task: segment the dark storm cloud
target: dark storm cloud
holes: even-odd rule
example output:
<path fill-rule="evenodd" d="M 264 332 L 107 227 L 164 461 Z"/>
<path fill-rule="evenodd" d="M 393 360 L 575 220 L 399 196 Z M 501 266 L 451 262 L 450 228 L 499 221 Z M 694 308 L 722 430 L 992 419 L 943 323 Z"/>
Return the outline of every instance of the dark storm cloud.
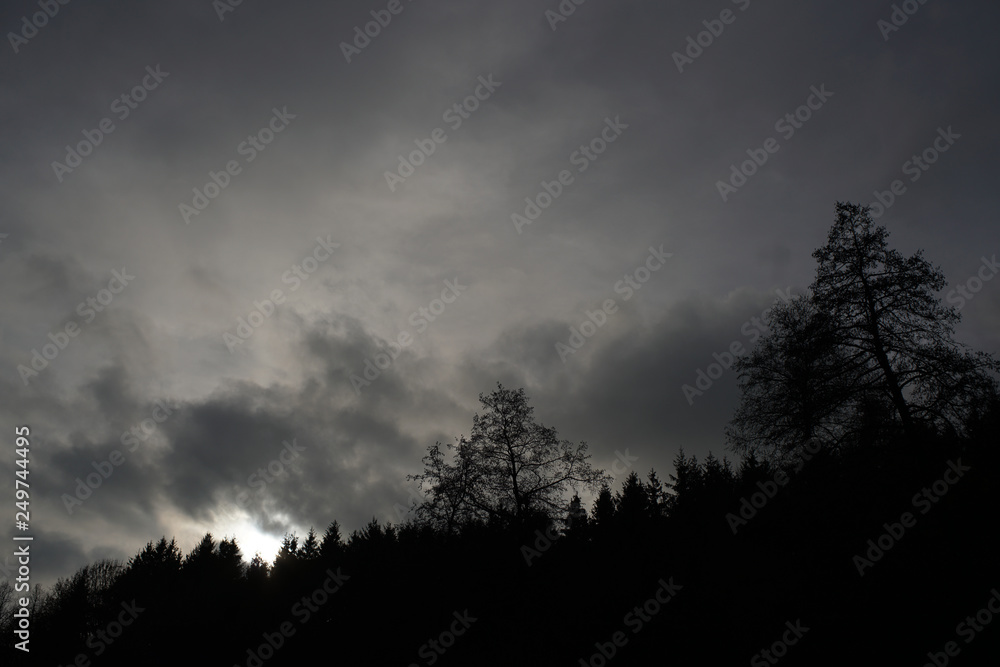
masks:
<path fill-rule="evenodd" d="M 5 150 L 0 158 L 1 234 L 0 399 L 3 429 L 28 422 L 42 444 L 32 461 L 40 528 L 52 546 L 38 576 L 51 580 L 102 554 L 130 555 L 151 539 L 177 533 L 185 550 L 205 531 L 245 530 L 232 506 L 254 472 L 278 458 L 290 438 L 306 449 L 245 505 L 252 525 L 273 537 L 337 519 L 349 532 L 374 516 L 395 519 L 428 445 L 468 433 L 479 394 L 502 384 L 526 387 L 539 419 L 573 441 L 588 440 L 596 463 L 606 467 L 626 448 L 666 479 L 675 450 L 722 453 L 723 429 L 737 403 L 736 378 L 729 370 L 690 405 L 681 391 L 735 342 L 751 344 L 741 327 L 774 302 L 776 287 L 802 293 L 814 277 L 813 250 L 824 242 L 837 199 L 870 202 L 899 178 L 907 186 L 880 219 L 906 255 L 922 247 L 956 287 L 994 253 L 997 75 L 996 6 L 926 3 L 886 40 L 876 23 L 892 13 L 892 3 L 727 2 L 682 4 L 588 0 L 552 29 L 545 13 L 560 3 L 410 2 L 347 63 L 341 45 L 387 3 L 243 2 L 222 18 L 210 1 L 67 3 L 35 36 L 0 58 Z M 556 348 L 660 244 L 673 256 L 564 364 Z M 60 499 L 154 412 L 159 401 L 173 410 L 71 516 Z M 996 352 L 998 282 L 987 282 L 962 308 L 961 339 Z M 27 386 L 15 371 L 71 320 L 81 332 Z M 137 277 L 89 323 L 75 309 L 123 267 Z M 717 187 L 771 136 L 781 146 L 724 202 Z M 726 8 L 736 17 L 679 73 L 674 57 Z M 52 167 L 106 118 L 116 126 L 72 171 L 56 174 Z M 519 234 L 512 220 L 564 170 L 574 178 Z M 961 136 L 913 181 L 903 164 L 932 145 L 941 127 Z M 438 127 L 448 136 L 392 191 L 386 180 Z M 223 340 L 277 291 L 285 298 L 230 351 Z M 319 236 L 340 246 L 298 285 L 284 277 L 313 253 Z M 775 126 L 823 87 L 831 93 L 789 137 Z M 404 334 L 412 338 L 368 386 L 351 382 Z M 483 76 L 499 84 L 455 128 L 444 114 L 474 96 Z M 19 1 L 0 8 L 0 27 L 14 32 L 38 4 Z M 186 224 L 178 205 L 191 205 L 215 174 L 224 187 Z M 294 118 L 260 151 L 244 141 L 268 127 L 276 112 Z M 466 288 L 422 327 L 415 324 L 445 289 L 448 280 Z M 579 157 L 610 123 L 628 126 L 594 159 Z M 137 85 L 142 101 L 125 104 Z M 231 160 L 240 172 L 221 177 Z"/>
<path fill-rule="evenodd" d="M 671 471 L 670 462 L 680 447 L 703 456 L 711 449 L 721 457 L 725 446 L 723 434 L 737 397 L 735 372 L 726 369 L 718 379 L 699 383 L 698 371 L 733 358 L 730 351 L 735 342 L 745 351 L 764 331 L 759 325 L 761 314 L 780 300 L 775 294 L 762 294 L 741 290 L 724 301 L 704 302 L 694 299 L 679 303 L 649 328 L 640 323 L 628 303 L 562 365 L 554 349 L 554 340 L 568 341 L 571 326 L 579 326 L 580 322 L 557 324 L 501 337 L 504 350 L 538 350 L 539 358 L 548 362 L 541 374 L 543 384 L 530 382 L 535 367 L 528 353 L 519 357 L 527 362 L 505 382 L 528 385 L 537 414 L 547 425 L 556 427 L 564 439 L 588 441 L 596 463 L 608 468 L 618 450 L 629 448 L 632 454 L 643 457 L 638 464 L 643 474 L 652 466 L 662 473 Z M 485 381 L 496 369 L 479 367 L 477 375 Z M 681 389 L 687 384 L 700 392 L 686 396 Z"/>

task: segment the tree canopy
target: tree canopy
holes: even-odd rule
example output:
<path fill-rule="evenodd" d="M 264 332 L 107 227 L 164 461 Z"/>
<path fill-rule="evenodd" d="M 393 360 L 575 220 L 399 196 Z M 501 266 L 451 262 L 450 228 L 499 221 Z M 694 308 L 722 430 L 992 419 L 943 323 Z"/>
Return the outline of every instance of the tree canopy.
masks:
<path fill-rule="evenodd" d="M 736 362 L 743 399 L 727 434 L 737 452 L 759 451 L 780 458 L 814 439 L 834 448 L 886 438 L 895 430 L 911 437 L 920 433 L 946 431 L 961 434 L 971 415 L 998 395 L 995 374 L 1000 364 L 988 354 L 974 352 L 954 340 L 954 326 L 961 318 L 956 308 L 943 306 L 937 293 L 947 285 L 943 273 L 924 258 L 922 250 L 907 258 L 887 245 L 888 230 L 873 223 L 868 207 L 839 202 L 827 243 L 812 254 L 819 264 L 809 294 L 775 307 L 769 319 L 770 330 L 753 351 Z"/>
<path fill-rule="evenodd" d="M 540 516 L 563 518 L 569 508 L 568 492 L 585 488 L 595 491 L 606 478 L 604 472 L 590 466 L 586 443 L 575 444 L 558 438 L 556 430 L 534 422 L 533 411 L 523 389 L 509 390 L 498 383 L 498 388 L 489 394 L 479 394 L 483 412 L 474 416 L 470 438 L 459 437 L 457 445 L 447 445 L 453 453 L 453 462 L 447 462 L 438 442 L 428 449 L 424 474 L 409 476 L 424 485 L 428 498 L 418 509 L 418 518 L 433 525 L 450 531 L 473 522 L 518 525 Z"/>

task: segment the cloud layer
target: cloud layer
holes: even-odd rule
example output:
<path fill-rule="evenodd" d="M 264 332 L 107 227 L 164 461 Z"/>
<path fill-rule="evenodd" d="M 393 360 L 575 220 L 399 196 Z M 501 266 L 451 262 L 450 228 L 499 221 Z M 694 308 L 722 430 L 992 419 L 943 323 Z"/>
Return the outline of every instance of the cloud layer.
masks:
<path fill-rule="evenodd" d="M 923 247 L 956 287 L 994 254 L 997 73 L 996 7 L 926 3 L 891 31 L 893 5 L 855 1 L 824 7 L 744 0 L 682 7 L 645 2 L 243 3 L 224 12 L 215 2 L 66 4 L 29 38 L 11 39 L 0 64 L 6 147 L 1 156 L 0 290 L 0 421 L 8 434 L 20 423 L 32 427 L 31 482 L 37 580 L 50 581 L 99 556 L 126 558 L 159 534 L 177 535 L 186 552 L 206 530 L 238 536 L 248 553 L 272 550 L 283 532 L 340 521 L 349 531 L 410 501 L 406 475 L 418 472 L 427 446 L 468 433 L 479 394 L 502 384 L 526 387 L 540 421 L 591 445 L 595 463 L 606 468 L 627 447 L 642 474 L 654 466 L 664 479 L 679 446 L 698 455 L 724 450 L 722 431 L 739 398 L 731 371 L 690 402 L 681 391 L 735 344 L 751 345 L 756 318 L 784 291 L 804 293 L 813 276 L 812 250 L 824 243 L 837 200 L 883 202 L 891 243 L 906 254 Z M 988 282 L 963 305 L 962 340 L 997 353 L 998 285 Z M 117 450 L 125 460 L 70 514 L 64 499 Z M 1 24 L 18 35 L 39 6 L 20 1 L 0 9 Z M 262 476 L 292 441 L 304 449 L 261 486 Z M 555 344 L 571 344 L 572 328 L 593 333 L 562 360 Z M 957 136 L 946 150 L 927 151 L 948 127 Z M 646 259 L 660 247 L 671 256 L 652 272 Z M 131 451 L 121 435 L 136 428 L 143 437 Z M 3 458 L 0 473 L 13 479 L 13 458 Z"/>

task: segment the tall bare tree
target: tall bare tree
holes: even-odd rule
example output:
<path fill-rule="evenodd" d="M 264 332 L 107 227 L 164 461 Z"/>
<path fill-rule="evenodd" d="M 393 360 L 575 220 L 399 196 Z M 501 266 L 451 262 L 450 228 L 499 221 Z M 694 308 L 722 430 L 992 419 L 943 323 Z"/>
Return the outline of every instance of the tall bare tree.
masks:
<path fill-rule="evenodd" d="M 992 356 L 972 351 L 954 340 L 954 325 L 961 319 L 956 309 L 943 307 L 937 293 L 947 284 L 942 271 L 924 259 L 922 250 L 907 258 L 888 246 L 886 228 L 874 224 L 867 207 L 838 202 L 836 221 L 830 230 L 827 243 L 812 254 L 819 264 L 810 296 L 798 298 L 772 311 L 770 331 L 751 353 L 737 362 L 742 392 L 741 404 L 728 431 L 730 443 L 736 450 L 762 452 L 781 459 L 812 439 L 831 445 L 872 441 L 893 427 L 911 436 L 926 429 L 963 434 L 971 414 L 997 396 L 996 374 L 1000 366 Z"/>
<path fill-rule="evenodd" d="M 449 445 L 453 461 L 447 462 L 439 444 L 433 445 L 424 459 L 425 473 L 409 477 L 420 482 L 429 498 L 418 508 L 418 517 L 449 532 L 471 521 L 498 522 L 504 525 L 522 524 L 534 516 L 563 517 L 569 508 L 568 492 L 586 488 L 594 491 L 607 477 L 602 470 L 594 469 L 589 462 L 586 443 L 575 444 L 558 438 L 556 430 L 536 423 L 523 389 L 509 390 L 499 384 L 496 391 L 478 396 L 484 412 L 474 416 L 471 434 L 468 439 L 460 438 L 457 445 Z"/>
<path fill-rule="evenodd" d="M 853 372 L 852 384 L 860 390 L 874 389 L 889 399 L 904 430 L 913 435 L 919 423 L 961 432 L 972 407 L 998 391 L 993 374 L 1000 370 L 1000 364 L 987 354 L 974 352 L 954 340 L 954 326 L 961 318 L 956 308 L 943 306 L 937 293 L 948 284 L 942 272 L 924 259 L 922 250 L 907 258 L 887 246 L 888 230 L 873 223 L 868 207 L 838 202 L 836 223 L 831 227 L 827 244 L 813 253 L 819 264 L 811 289 L 817 308 L 831 317 L 837 342 L 846 354 Z"/>

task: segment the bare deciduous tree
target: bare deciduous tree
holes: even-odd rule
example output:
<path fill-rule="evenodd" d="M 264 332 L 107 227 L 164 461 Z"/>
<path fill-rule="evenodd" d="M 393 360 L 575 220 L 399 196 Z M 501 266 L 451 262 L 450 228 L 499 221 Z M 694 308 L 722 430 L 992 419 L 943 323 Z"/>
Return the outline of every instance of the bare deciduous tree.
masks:
<path fill-rule="evenodd" d="M 575 444 L 558 438 L 556 430 L 536 423 L 523 389 L 509 390 L 498 384 L 498 389 L 488 395 L 479 394 L 484 413 L 475 415 L 470 438 L 458 438 L 458 444 L 447 446 L 453 453 L 453 462 L 447 462 L 439 443 L 432 446 L 424 459 L 425 473 L 409 477 L 424 485 L 428 498 L 418 509 L 418 518 L 448 532 L 473 521 L 496 522 L 505 525 L 521 524 L 534 516 L 563 517 L 568 510 L 570 501 L 566 493 L 582 488 L 597 489 L 606 478 L 605 473 L 590 466 L 586 443 Z"/>

